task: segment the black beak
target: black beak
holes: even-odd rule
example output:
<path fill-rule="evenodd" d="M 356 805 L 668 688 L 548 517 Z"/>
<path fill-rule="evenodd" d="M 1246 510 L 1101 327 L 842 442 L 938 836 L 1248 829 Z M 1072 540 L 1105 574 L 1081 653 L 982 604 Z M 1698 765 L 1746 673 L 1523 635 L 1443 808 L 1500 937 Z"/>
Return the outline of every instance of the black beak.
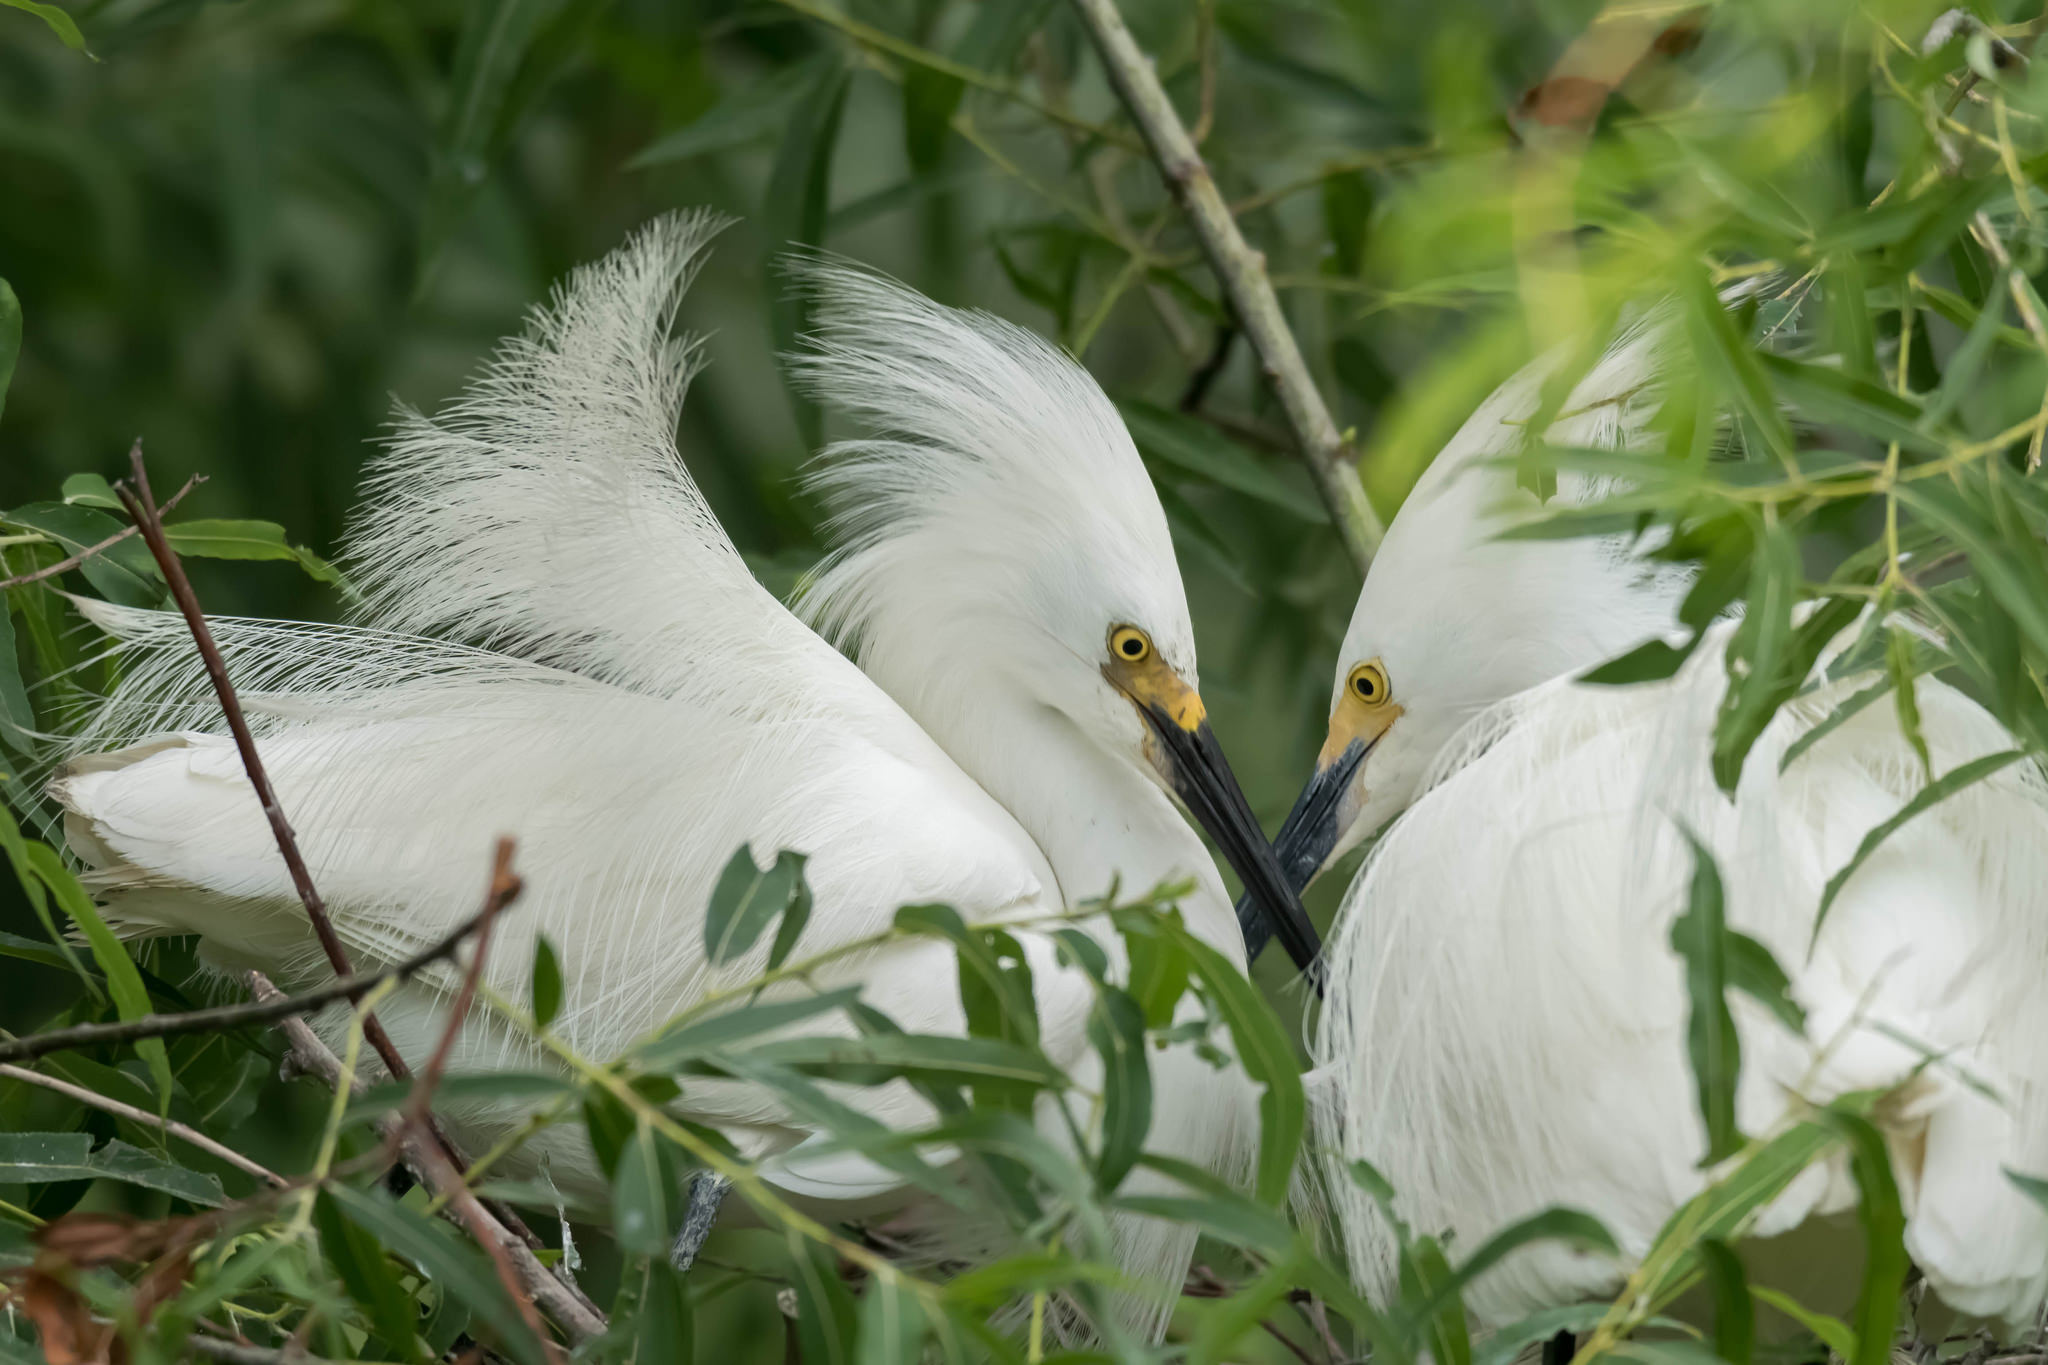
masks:
<path fill-rule="evenodd" d="M 1297 897 L 1315 879 L 1338 839 L 1338 812 L 1344 795 L 1372 745 L 1355 739 L 1335 761 L 1311 777 L 1284 821 L 1273 847 L 1274 858 L 1290 891 Z M 1236 912 L 1245 941 L 1248 964 L 1256 958 L 1274 932 L 1270 918 L 1248 893 L 1237 905 Z M 1302 960 L 1286 945 L 1299 966 Z"/>
<path fill-rule="evenodd" d="M 1275 933 L 1298 966 L 1320 984 L 1319 974 L 1310 971 L 1320 951 L 1320 941 L 1251 810 L 1206 719 L 1193 732 L 1182 728 L 1165 710 L 1151 705 L 1139 708 L 1171 760 L 1174 790 L 1204 829 L 1211 835 L 1247 890 L 1238 908 L 1240 924 L 1256 923 L 1261 944 Z"/>

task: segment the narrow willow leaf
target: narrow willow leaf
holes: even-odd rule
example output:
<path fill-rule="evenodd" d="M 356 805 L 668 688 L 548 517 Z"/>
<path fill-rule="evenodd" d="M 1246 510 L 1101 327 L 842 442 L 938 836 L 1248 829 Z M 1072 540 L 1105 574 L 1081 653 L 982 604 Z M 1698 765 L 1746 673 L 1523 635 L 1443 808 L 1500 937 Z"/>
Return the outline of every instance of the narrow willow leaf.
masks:
<path fill-rule="evenodd" d="M 823 1015 L 845 1010 L 858 1000 L 860 987 L 850 986 L 795 999 L 747 1003 L 705 1018 L 682 1023 L 663 1033 L 630 1054 L 645 1070 L 672 1070 L 690 1061 Z"/>
<path fill-rule="evenodd" d="M 1751 937 L 1729 928 L 1724 935 L 1725 965 L 1728 985 L 1749 995 L 1767 1008 L 1778 1021 L 1794 1032 L 1803 1032 L 1805 1013 L 1791 995 L 1789 977 L 1766 946 Z"/>
<path fill-rule="evenodd" d="M 749 1050 L 755 1059 L 854 1084 L 880 1084 L 895 1076 L 913 1076 L 954 1084 L 1010 1083 L 1038 1089 L 1064 1085 L 1065 1075 L 1038 1051 L 995 1038 L 899 1033 L 849 1037 L 800 1037 L 757 1043 Z"/>
<path fill-rule="evenodd" d="M 1273 1264 L 1250 1283 L 1237 1288 L 1202 1314 L 1187 1358 L 1191 1365 L 1219 1365 L 1246 1358 L 1239 1349 L 1241 1342 L 1259 1332 L 1266 1316 L 1289 1295 L 1299 1277 L 1301 1253 L 1297 1252 Z"/>
<path fill-rule="evenodd" d="M 840 63 L 834 55 L 822 53 L 815 57 L 786 67 L 760 80 L 737 80 L 727 94 L 693 122 L 660 137 L 626 163 L 631 170 L 674 163 L 740 146 L 786 128 L 793 109 Z"/>
<path fill-rule="evenodd" d="M 1887 676 L 1894 696 L 1895 710 L 1901 732 L 1920 761 L 1924 781 L 1932 781 L 1934 776 L 1932 759 L 1922 729 L 1915 682 L 1918 671 L 1913 640 L 1909 632 L 1896 628 L 1887 628 Z"/>
<path fill-rule="evenodd" d="M 1814 1335 L 1831 1354 L 1833 1358 L 1847 1362 L 1856 1354 L 1856 1332 L 1839 1318 L 1800 1303 L 1788 1295 L 1761 1285 L 1752 1285 L 1749 1290 L 1754 1298 L 1784 1314 Z"/>
<path fill-rule="evenodd" d="M 0 278 L 0 416 L 4 416 L 6 397 L 17 362 L 22 342 L 23 328 L 22 313 L 18 298 L 7 280 Z"/>
<path fill-rule="evenodd" d="M 1691 340 L 1693 353 L 1702 371 L 1728 397 L 1761 438 L 1769 454 L 1787 458 L 1795 445 L 1757 353 L 1744 341 L 1702 267 L 1683 272 L 1686 331 Z"/>
<path fill-rule="evenodd" d="M 850 1293 L 839 1277 L 831 1251 L 806 1240 L 793 1230 L 787 1234 L 792 1262 L 792 1281 L 796 1293 L 798 1336 L 804 1365 L 856 1365 L 857 1308 Z"/>
<path fill-rule="evenodd" d="M 691 1365 L 695 1357 L 693 1310 L 685 1281 L 670 1265 L 665 1252 L 633 1259 L 625 1269 L 611 1315 L 613 1327 L 606 1340 L 618 1344 L 618 1354 L 598 1356 L 602 1360 L 615 1360 L 621 1365 Z"/>
<path fill-rule="evenodd" d="M 1681 1207 L 1668 1219 L 1640 1263 L 1661 1268 L 1642 1289 L 1646 1301 L 1662 1303 L 1683 1284 L 1697 1267 L 1697 1242 L 1702 1238 L 1735 1239 L 1758 1211 L 1780 1194 L 1806 1168 L 1836 1145 L 1837 1138 L 1818 1122 L 1803 1122 L 1767 1141 L 1744 1157 L 1729 1173 Z"/>
<path fill-rule="evenodd" d="M 1674 675 L 1690 655 L 1698 642 L 1697 635 L 1681 646 L 1674 646 L 1665 641 L 1653 639 L 1591 670 L 1582 677 L 1584 682 L 1600 685 L 1625 685 L 1666 679 Z"/>
<path fill-rule="evenodd" d="M 470 0 L 456 45 L 446 111 L 438 133 L 434 167 L 421 220 L 420 268 L 424 277 L 487 179 L 490 163 L 509 138 L 519 109 L 513 99 L 519 73 L 537 39 L 561 8 L 564 0 Z M 529 101 L 540 92 L 529 87 L 525 92 Z"/>
<path fill-rule="evenodd" d="M 68 936 L 60 931 L 49 910 L 48 893 L 29 856 L 30 843 L 22 834 L 18 824 L 5 806 L 0 804 L 0 850 L 5 852 L 24 895 L 56 949 L 73 970 L 95 1005 L 104 1004 L 107 998 L 101 988 L 102 978 L 87 969 L 74 950 Z"/>
<path fill-rule="evenodd" d="M 185 1168 L 115 1138 L 93 1151 L 91 1135 L 79 1132 L 59 1133 L 0 1133 L 0 1184 L 42 1184 L 64 1181 L 106 1179 L 161 1191 L 202 1207 L 219 1207 L 227 1201 L 216 1177 Z"/>
<path fill-rule="evenodd" d="M 1892 684 L 1888 679 L 1871 684 L 1847 698 L 1825 717 L 1788 746 L 1780 762 L 1780 773 L 1786 771 L 1794 761 L 1889 690 Z"/>
<path fill-rule="evenodd" d="M 1717 721 L 1713 759 L 1716 779 L 1723 790 L 1732 793 L 1751 748 L 1784 704 L 1796 696 L 1812 674 L 1821 654 L 1835 637 L 1854 621 L 1861 607 L 1855 600 L 1845 597 L 1827 599 L 1791 632 L 1790 640 L 1777 648 L 1771 674 L 1764 674 L 1765 660 L 1761 653 L 1752 654 L 1743 662 L 1749 671 L 1739 681 L 1731 679 L 1730 694 Z M 1736 654 L 1731 640 L 1730 658 Z"/>
<path fill-rule="evenodd" d="M 546 1353 L 503 1288 L 484 1253 L 448 1225 L 380 1194 L 367 1193 L 339 1183 L 328 1186 L 341 1213 L 378 1245 L 405 1258 L 469 1312 L 471 1325 L 523 1365 L 547 1365 Z"/>
<path fill-rule="evenodd" d="M 1241 446 L 1201 420 L 1132 399 L 1117 405 L 1136 444 L 1149 461 L 1167 466 L 1287 512 L 1308 523 L 1327 524 L 1330 514 L 1311 489 L 1259 461 Z"/>
<path fill-rule="evenodd" d="M 784 132 L 770 175 L 760 219 L 771 252 L 823 245 L 830 202 L 831 176 L 841 116 L 851 75 L 846 66 L 836 64 L 815 79 L 784 124 Z M 770 307 L 771 334 L 780 353 L 793 354 L 809 330 L 810 301 L 802 291 L 771 290 Z M 808 450 L 820 446 L 823 422 L 817 405 L 794 384 L 788 386 L 794 416 Z"/>
<path fill-rule="evenodd" d="M 1521 1248 L 1546 1242 L 1563 1242 L 1579 1249 L 1619 1258 L 1621 1249 L 1609 1230 L 1594 1216 L 1574 1209 L 1552 1207 L 1519 1220 L 1490 1237 L 1474 1254 L 1433 1285 L 1430 1296 L 1410 1310 L 1414 1326 L 1420 1326 L 1451 1306 L 1463 1311 L 1462 1295 L 1464 1288 Z"/>
<path fill-rule="evenodd" d="M 25 858 L 31 869 L 83 934 L 103 975 L 121 1019 L 133 1021 L 151 1012 L 148 993 L 133 959 L 105 924 L 92 900 L 53 848 L 38 841 L 26 841 Z M 160 1113 L 167 1114 L 175 1084 L 162 1038 L 146 1038 L 135 1041 L 135 1051 L 147 1063 L 158 1088 Z"/>
<path fill-rule="evenodd" d="M 2020 1173 L 2004 1167 L 2004 1173 L 2013 1184 L 2043 1209 L 2048 1211 L 2048 1179 Z"/>
<path fill-rule="evenodd" d="M 154 607 L 162 601 L 164 590 L 161 577 L 150 554 L 137 537 L 131 537 L 85 559 L 78 570 L 104 598 L 119 605 Z M 90 507 L 45 502 L 26 505 L 0 514 L 0 520 L 42 534 L 57 542 L 68 555 L 79 553 L 121 531 L 126 523 Z"/>
<path fill-rule="evenodd" d="M 592 1088 L 585 1093 L 582 1107 L 587 1139 L 607 1180 L 615 1179 L 626 1148 L 634 1139 L 638 1124 L 633 1112 L 617 1096 L 602 1088 Z"/>
<path fill-rule="evenodd" d="M 1712 855 L 1690 831 L 1685 832 L 1695 860 L 1687 910 L 1672 923 L 1670 942 L 1685 962 L 1689 1003 L 1688 1052 L 1694 1076 L 1699 1107 L 1708 1138 L 1702 1166 L 1715 1164 L 1738 1151 L 1743 1141 L 1736 1124 L 1735 1104 L 1740 1066 L 1739 1038 L 1726 999 L 1728 980 L 1723 887 Z"/>
<path fill-rule="evenodd" d="M 1901 1296 L 1911 1264 L 1903 1242 L 1906 1220 L 1883 1135 L 1863 1116 L 1833 1108 L 1821 1112 L 1818 1120 L 1835 1131 L 1847 1145 L 1858 1190 L 1857 1215 L 1865 1236 L 1864 1270 L 1855 1313 L 1856 1349 L 1846 1365 L 1888 1365 Z"/>
<path fill-rule="evenodd" d="M 297 563 L 309 577 L 339 587 L 342 578 L 332 565 L 306 548 L 287 543 L 283 526 L 260 520 L 192 520 L 165 526 L 166 539 L 180 556 L 234 560 L 283 560 Z"/>
<path fill-rule="evenodd" d="M 1851 430 L 1880 443 L 1896 443 L 1909 450 L 1932 455 L 1943 452 L 1943 442 L 1931 434 L 1942 416 L 1876 383 L 1841 370 L 1761 352 L 1757 358 L 1781 394 L 1814 421 Z"/>
<path fill-rule="evenodd" d="M 1715 1354 L 1729 1365 L 1749 1365 L 1755 1354 L 1755 1316 L 1746 1275 L 1740 1260 L 1723 1241 L 1709 1238 L 1701 1241 L 1698 1248 L 1699 1258 L 1713 1301 L 1713 1342 Z"/>
<path fill-rule="evenodd" d="M 731 857 L 714 887 L 708 907 L 703 936 L 707 957 L 713 965 L 724 965 L 749 951 L 763 933 L 799 900 L 805 856 L 783 849 L 767 870 L 756 865 L 750 848 L 744 845 Z M 804 894 L 803 914 L 808 915 L 808 894 Z"/>
<path fill-rule="evenodd" d="M 35 742 L 32 736 L 36 728 L 36 718 L 22 678 L 10 603 L 5 594 L 0 594 L 0 743 L 25 756 L 34 753 Z"/>
<path fill-rule="evenodd" d="M 1374 205 L 1374 197 L 1370 183 L 1361 171 L 1351 170 L 1327 176 L 1321 184 L 1321 202 L 1325 232 L 1335 269 L 1343 276 L 1356 276 L 1363 265 L 1368 224 Z"/>
<path fill-rule="evenodd" d="M 0 0 L 0 5 L 25 12 L 42 20 L 59 41 L 72 50 L 91 57 L 82 34 L 71 16 L 55 4 L 37 0 Z M 5 374 L 0 372 L 0 397 L 4 397 Z M 0 290 L 5 288 L 4 281 L 0 281 Z"/>
<path fill-rule="evenodd" d="M 895 920 L 896 927 L 909 933 L 946 938 L 953 946 L 957 957 L 959 989 L 970 1035 L 1002 1039 L 1036 1049 L 1039 1035 L 1032 971 L 1020 945 L 1012 934 L 998 928 L 970 929 L 953 908 L 940 905 L 916 905 L 899 908 Z"/>
<path fill-rule="evenodd" d="M 1435 1237 L 1420 1237 L 1403 1249 L 1398 1261 L 1402 1310 L 1423 1329 L 1434 1365 L 1470 1365 L 1472 1353 L 1469 1324 L 1463 1304 L 1454 1293 L 1445 1296 L 1442 1292 L 1453 1278 L 1441 1245 Z M 1423 1315 L 1420 1305 L 1433 1302 L 1441 1304 L 1433 1313 Z"/>
<path fill-rule="evenodd" d="M 783 857 L 794 858 L 794 884 L 780 917 L 766 963 L 767 970 L 772 971 L 782 966 L 797 946 L 808 923 L 813 905 L 813 896 L 804 871 L 805 860 L 799 855 L 786 853 L 778 857 L 778 866 Z"/>
<path fill-rule="evenodd" d="M 657 1257 L 666 1253 L 676 1232 L 680 1229 L 689 1175 L 680 1149 L 655 1132 L 648 1117 L 639 1116 L 632 1138 L 624 1144 L 612 1173 L 613 1234 L 621 1247 L 628 1252 Z"/>
<path fill-rule="evenodd" d="M 408 1361 L 420 1359 L 414 1336 L 419 1313 L 413 1301 L 404 1291 L 381 1246 L 362 1229 L 344 1218 L 332 1194 L 324 1188 L 315 1194 L 314 1219 L 324 1257 L 337 1274 L 352 1299 L 363 1308 L 386 1348 Z"/>
<path fill-rule="evenodd" d="M 933 170 L 940 163 L 950 132 L 950 122 L 965 89 L 961 76 L 923 66 L 914 66 L 905 72 L 902 84 L 903 120 L 906 152 L 913 171 L 921 174 Z"/>
<path fill-rule="evenodd" d="M 1978 374 L 2003 325 L 2006 290 L 1994 292 L 1971 325 L 1962 343 L 1947 360 L 1940 385 L 1927 400 L 1920 422 L 1922 429 L 1931 430 L 1940 424 L 1977 390 Z"/>
<path fill-rule="evenodd" d="M 1561 1332 L 1583 1333 L 1597 1327 L 1610 1307 L 1604 1303 L 1568 1305 L 1541 1311 L 1496 1330 L 1475 1346 L 1472 1365 L 1512 1365 L 1528 1347 L 1551 1340 Z"/>
<path fill-rule="evenodd" d="M 1128 992 L 1141 1008 L 1147 1028 L 1163 1029 L 1171 1024 L 1190 981 L 1191 964 L 1185 950 L 1171 937 L 1128 929 L 1123 934 L 1129 965 Z"/>
<path fill-rule="evenodd" d="M 930 1319 L 915 1293 L 906 1286 L 900 1274 L 874 1278 L 863 1297 L 860 1308 L 856 1358 L 859 1365 L 915 1365 L 921 1359 Z"/>
<path fill-rule="evenodd" d="M 1811 938 L 1817 941 L 1833 903 L 1851 877 L 1883 842 L 1909 821 L 1960 791 L 2027 757 L 2023 750 L 2014 749 L 1988 755 L 1959 765 L 1921 789 L 1893 815 L 1868 832 L 1848 862 L 1827 881 L 1817 912 Z"/>
<path fill-rule="evenodd" d="M 536 1027 L 546 1029 L 558 1015 L 563 997 L 563 981 L 556 953 L 548 939 L 543 935 L 536 935 L 534 957 L 530 981 L 530 994 Z"/>
<path fill-rule="evenodd" d="M 1256 1182 L 1258 1199 L 1276 1205 L 1286 1199 L 1306 1120 L 1306 1103 L 1298 1062 L 1286 1029 L 1242 972 L 1215 950 L 1172 921 L 1153 917 L 1149 921 L 1159 932 L 1173 936 L 1188 955 L 1192 974 L 1201 982 L 1206 997 L 1229 1031 L 1239 1060 L 1249 1077 L 1262 1087 L 1260 1098 L 1261 1137 Z M 1118 922 L 1146 921 L 1132 912 L 1118 911 Z"/>
<path fill-rule="evenodd" d="M 1146 1039 L 1146 1020 L 1143 1011 L 1128 994 L 1112 986 L 1099 987 L 1086 1024 L 1087 1039 L 1103 1061 L 1101 1143 L 1096 1162 L 1096 1177 L 1105 1191 L 1114 1191 L 1121 1183 L 1141 1153 L 1152 1122 L 1153 1096 Z"/>

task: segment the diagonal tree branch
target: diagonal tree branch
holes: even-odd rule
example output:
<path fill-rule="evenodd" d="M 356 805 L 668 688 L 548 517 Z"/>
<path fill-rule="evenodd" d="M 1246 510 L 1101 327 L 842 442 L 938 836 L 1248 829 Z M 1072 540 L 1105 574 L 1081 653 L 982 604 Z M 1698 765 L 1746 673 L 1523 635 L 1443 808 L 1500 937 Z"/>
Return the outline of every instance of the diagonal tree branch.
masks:
<path fill-rule="evenodd" d="M 1187 130 L 1169 100 L 1148 57 L 1137 46 L 1113 0 L 1073 0 L 1122 101 L 1138 127 L 1171 192 L 1187 214 L 1198 241 L 1285 412 L 1310 473 L 1353 561 L 1363 573 L 1385 530 L 1365 494 L 1351 450 L 1314 383 L 1267 274 L 1263 255 L 1246 242 Z"/>
<path fill-rule="evenodd" d="M 43 568 L 0 580 L 1 591 L 53 578 L 78 567 L 86 561 L 139 532 L 139 526 L 131 525 L 98 542 Z M 194 474 L 161 506 L 160 513 L 168 513 L 197 485 L 205 481 L 205 475 Z"/>
<path fill-rule="evenodd" d="M 518 893 L 517 878 L 501 901 L 494 884 L 494 899 L 444 939 L 383 970 L 347 976 L 299 996 L 276 995 L 274 999 L 164 1015 L 150 1014 L 130 1020 L 72 1026 L 0 1041 L 0 1063 L 15 1062 L 82 1047 L 201 1032 L 216 1032 L 245 1025 L 272 1022 L 287 1015 L 310 1013 L 338 999 L 356 999 L 386 979 L 407 977 L 427 966 L 453 954 L 457 947 Z"/>

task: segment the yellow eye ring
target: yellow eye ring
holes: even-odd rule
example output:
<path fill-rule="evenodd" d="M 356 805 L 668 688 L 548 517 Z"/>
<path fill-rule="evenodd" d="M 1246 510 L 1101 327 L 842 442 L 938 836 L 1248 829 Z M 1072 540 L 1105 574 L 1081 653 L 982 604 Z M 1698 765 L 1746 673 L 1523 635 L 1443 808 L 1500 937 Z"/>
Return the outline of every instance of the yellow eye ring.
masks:
<path fill-rule="evenodd" d="M 1346 688 L 1354 698 L 1369 705 L 1379 705 L 1390 698 L 1390 685 L 1384 670 L 1376 661 L 1358 664 L 1348 676 Z"/>
<path fill-rule="evenodd" d="M 1115 659 L 1128 664 L 1140 663 L 1150 657 L 1153 651 L 1153 645 L 1148 635 L 1142 630 L 1134 626 L 1125 625 L 1113 628 L 1109 637 L 1109 651 Z"/>

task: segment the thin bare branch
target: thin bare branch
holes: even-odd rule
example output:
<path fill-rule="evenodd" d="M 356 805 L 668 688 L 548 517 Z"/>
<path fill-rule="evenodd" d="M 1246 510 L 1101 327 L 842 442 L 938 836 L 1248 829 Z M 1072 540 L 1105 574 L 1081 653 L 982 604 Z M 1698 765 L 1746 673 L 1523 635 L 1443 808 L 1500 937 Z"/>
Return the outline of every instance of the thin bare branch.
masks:
<path fill-rule="evenodd" d="M 1351 450 L 1314 383 L 1268 277 L 1263 255 L 1249 246 L 1147 58 L 1125 26 L 1114 0 L 1073 0 L 1123 102 L 1138 127 L 1167 184 L 1189 218 L 1198 241 L 1282 405 L 1306 463 L 1350 556 L 1363 572 L 1377 547 L 1384 529 L 1363 490 Z"/>
<path fill-rule="evenodd" d="M 16 1065 L 0 1064 L 0 1076 L 39 1086 L 64 1095 L 78 1102 L 130 1121 L 161 1130 L 277 1188 L 288 1188 L 290 1184 L 284 1177 L 180 1122 L 168 1119 L 99 1094 L 87 1088 Z"/>
<path fill-rule="evenodd" d="M 524 1294 L 579 1341 L 601 1335 L 608 1326 L 605 1316 L 580 1291 L 556 1278 L 534 1255 L 530 1247 L 483 1206 L 436 1143 L 425 1142 L 396 1115 L 382 1115 L 377 1128 L 429 1190 L 443 1199 L 487 1249 L 497 1248 L 511 1265 Z M 342 1062 L 298 1015 L 288 1015 L 276 1023 L 289 1044 L 292 1061 L 301 1070 L 333 1086 L 342 1083 Z M 282 994 L 261 972 L 251 971 L 244 978 L 256 999 L 282 998 Z M 361 1095 L 369 1083 L 359 1075 L 353 1078 L 352 1094 Z"/>
<path fill-rule="evenodd" d="M 0 1041 L 0 1063 L 27 1060 L 54 1052 L 104 1044 L 204 1032 L 216 1032 L 245 1025 L 272 1022 L 286 1016 L 310 1013 L 338 999 L 356 999 L 386 979 L 407 977 L 448 956 L 500 906 L 488 906 L 443 939 L 408 958 L 383 970 L 344 977 L 298 996 L 287 996 L 270 986 L 270 998 L 259 998 L 256 1003 L 225 1006 L 166 1015 L 150 1014 L 132 1020 L 74 1026 Z"/>
<path fill-rule="evenodd" d="M 131 525 L 70 556 L 37 570 L 0 580 L 0 591 L 26 585 L 55 577 L 78 567 L 86 561 L 138 533 L 140 527 Z M 162 505 L 161 512 L 168 513 L 198 484 L 205 482 L 205 475 L 195 474 Z"/>

